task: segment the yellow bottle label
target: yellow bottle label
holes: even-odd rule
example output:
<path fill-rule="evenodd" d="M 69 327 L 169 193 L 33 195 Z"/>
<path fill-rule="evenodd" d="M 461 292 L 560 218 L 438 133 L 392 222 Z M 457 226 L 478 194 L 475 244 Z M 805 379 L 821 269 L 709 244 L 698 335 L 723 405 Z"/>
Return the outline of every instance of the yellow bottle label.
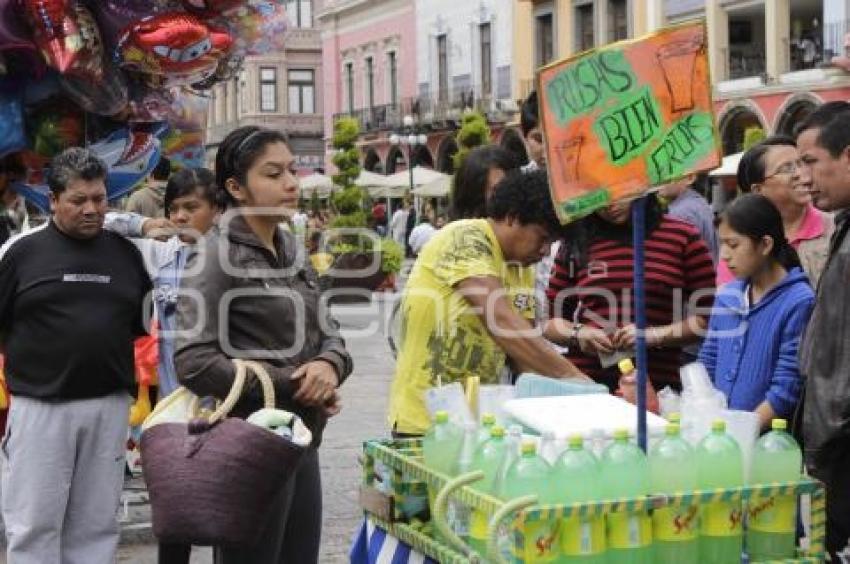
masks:
<path fill-rule="evenodd" d="M 487 536 L 489 522 L 487 513 L 478 509 L 473 509 L 471 517 L 469 532 L 470 538 L 477 540 L 485 540 Z"/>
<path fill-rule="evenodd" d="M 568 556 L 595 555 L 605 552 L 605 524 L 604 517 L 600 516 L 588 518 L 580 518 L 576 516 L 561 521 L 560 536 L 560 546 L 562 554 Z"/>
<path fill-rule="evenodd" d="M 698 515 L 698 508 L 695 504 L 690 506 L 664 507 L 657 509 L 653 512 L 653 533 L 655 539 L 667 542 L 682 542 L 694 540 L 697 536 L 699 520 Z"/>
<path fill-rule="evenodd" d="M 651 519 L 647 513 L 640 514 L 621 512 L 616 512 L 608 514 L 608 546 L 612 549 L 628 549 L 649 546 L 652 540 L 652 524 Z"/>
<path fill-rule="evenodd" d="M 796 500 L 794 496 L 757 496 L 750 500 L 748 509 L 749 515 L 749 526 L 751 530 L 766 533 L 794 533 L 796 529 Z"/>
<path fill-rule="evenodd" d="M 706 536 L 737 536 L 742 534 L 742 521 L 743 513 L 741 509 L 740 503 L 722 501 L 708 504 L 703 507 L 702 516 L 701 533 Z"/>
<path fill-rule="evenodd" d="M 523 541 L 524 550 L 521 557 L 524 562 L 531 563 L 542 563 L 554 561 L 558 553 L 558 546 L 559 520 L 551 519 L 553 520 L 529 520 L 525 522 L 523 529 Z"/>

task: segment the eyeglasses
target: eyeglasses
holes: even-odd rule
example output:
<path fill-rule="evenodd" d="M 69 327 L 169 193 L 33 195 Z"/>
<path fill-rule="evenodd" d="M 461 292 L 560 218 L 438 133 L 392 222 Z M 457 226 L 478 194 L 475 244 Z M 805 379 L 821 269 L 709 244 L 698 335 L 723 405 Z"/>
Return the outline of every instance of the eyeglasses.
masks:
<path fill-rule="evenodd" d="M 767 181 L 769 179 L 779 175 L 793 175 L 797 171 L 798 167 L 796 163 L 792 161 L 789 161 L 780 166 L 778 169 L 771 174 L 767 176 L 765 176 L 763 181 Z"/>

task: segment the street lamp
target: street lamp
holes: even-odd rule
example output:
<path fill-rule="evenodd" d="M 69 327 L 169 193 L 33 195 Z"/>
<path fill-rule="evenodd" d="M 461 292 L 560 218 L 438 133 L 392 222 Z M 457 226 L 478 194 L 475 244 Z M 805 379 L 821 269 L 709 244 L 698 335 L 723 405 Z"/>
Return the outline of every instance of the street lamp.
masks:
<path fill-rule="evenodd" d="M 403 126 L 400 131 L 393 133 L 389 138 L 390 144 L 396 147 L 402 146 L 406 146 L 408 151 L 408 157 L 407 161 L 409 173 L 409 181 L 411 194 L 414 189 L 414 180 L 413 171 L 415 164 L 414 160 L 415 156 L 415 149 L 419 146 L 425 146 L 427 143 L 427 135 L 418 132 L 413 116 L 409 115 L 404 115 L 402 122 Z M 388 209 L 389 207 L 389 196 L 388 198 Z"/>

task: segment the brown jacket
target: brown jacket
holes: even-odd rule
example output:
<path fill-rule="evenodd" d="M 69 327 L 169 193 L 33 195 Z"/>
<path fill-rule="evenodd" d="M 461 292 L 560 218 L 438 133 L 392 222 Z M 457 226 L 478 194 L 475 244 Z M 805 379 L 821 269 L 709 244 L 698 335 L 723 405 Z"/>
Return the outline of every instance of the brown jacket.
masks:
<path fill-rule="evenodd" d="M 299 414 L 314 434 L 314 445 L 319 444 L 326 419 L 320 410 L 297 403 L 292 398 L 294 389 L 289 378 L 297 367 L 311 360 L 321 359 L 330 362 L 336 369 L 341 383 L 352 371 L 352 361 L 325 302 L 322 302 L 315 272 L 300 252 L 296 257 L 297 242 L 290 233 L 278 229 L 275 241 L 277 257 L 263 246 L 240 215 L 227 222 L 228 213 L 223 219 L 221 232 L 214 230 L 197 246 L 198 250 L 188 260 L 177 305 L 177 327 L 175 365 L 180 382 L 199 395 L 226 396 L 232 384 L 235 372 L 231 361 L 234 357 L 259 360 L 267 367 L 274 381 L 278 407 Z M 261 392 L 258 383 L 253 381 L 234 411 L 234 415 L 244 416 L 261 407 Z"/>

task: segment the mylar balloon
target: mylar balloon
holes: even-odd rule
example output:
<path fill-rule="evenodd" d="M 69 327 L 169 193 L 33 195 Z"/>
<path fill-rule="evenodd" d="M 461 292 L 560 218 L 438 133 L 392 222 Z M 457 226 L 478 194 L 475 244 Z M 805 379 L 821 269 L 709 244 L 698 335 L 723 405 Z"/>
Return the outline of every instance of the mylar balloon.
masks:
<path fill-rule="evenodd" d="M 119 40 L 118 49 L 122 66 L 154 76 L 154 83 L 160 86 L 170 86 L 190 84 L 204 80 L 216 72 L 220 60 L 232 47 L 232 38 L 227 31 L 206 24 L 196 17 L 185 13 L 170 12 L 147 18 L 129 28 Z"/>
<path fill-rule="evenodd" d="M 104 51 L 99 29 L 93 16 L 87 8 L 73 0 L 23 0 L 25 13 L 33 28 L 34 38 L 48 64 L 63 74 L 72 73 L 89 76 L 94 80 L 100 79 Z"/>
<path fill-rule="evenodd" d="M 245 4 L 247 0 L 183 0 L 183 4 L 187 10 L 203 15 L 209 16 L 222 13 Z"/>
<path fill-rule="evenodd" d="M 82 108 L 88 112 L 106 116 L 116 115 L 129 105 L 128 88 L 123 72 L 110 63 L 105 63 L 103 69 L 103 75 L 101 80 L 97 81 L 90 78 L 71 74 L 60 77 L 60 83 L 65 93 Z"/>
<path fill-rule="evenodd" d="M 122 129 L 114 132 L 106 138 L 90 146 L 90 150 L 105 162 L 108 168 L 107 183 L 107 199 L 113 200 L 125 195 L 149 175 L 160 161 L 161 145 L 159 137 L 167 131 L 167 126 L 155 126 L 153 127 L 134 127 L 130 129 Z"/>
<path fill-rule="evenodd" d="M 20 93 L 10 84 L 1 84 L 0 89 L 0 158 L 10 153 L 22 150 L 26 147 L 27 142 L 24 128 L 23 111 Z"/>
<path fill-rule="evenodd" d="M 262 55 L 283 50 L 285 45 L 289 23 L 289 18 L 285 9 L 284 0 L 248 0 L 243 6 L 228 11 L 223 14 L 223 18 L 230 33 L 235 39 L 233 54 L 238 57 L 243 57 L 253 55 Z"/>
<path fill-rule="evenodd" d="M 35 108 L 28 108 L 27 128 L 31 141 L 31 148 L 39 155 L 49 158 L 54 156 L 68 147 L 78 146 L 83 143 L 84 117 L 77 107 L 66 100 L 53 98 L 44 102 Z"/>
<path fill-rule="evenodd" d="M 112 49 L 116 46 L 121 34 L 130 26 L 140 21 L 146 17 L 169 11 L 179 11 L 181 7 L 180 0 L 89 0 L 89 6 L 99 22 L 101 31 L 107 45 Z"/>
<path fill-rule="evenodd" d="M 42 71 L 44 66 L 37 48 L 27 27 L 21 19 L 20 6 L 17 0 L 0 0 L 0 51 L 6 55 L 5 60 L 7 71 L 12 71 L 13 66 L 15 72 L 23 71 L 27 74 L 38 74 Z"/>

